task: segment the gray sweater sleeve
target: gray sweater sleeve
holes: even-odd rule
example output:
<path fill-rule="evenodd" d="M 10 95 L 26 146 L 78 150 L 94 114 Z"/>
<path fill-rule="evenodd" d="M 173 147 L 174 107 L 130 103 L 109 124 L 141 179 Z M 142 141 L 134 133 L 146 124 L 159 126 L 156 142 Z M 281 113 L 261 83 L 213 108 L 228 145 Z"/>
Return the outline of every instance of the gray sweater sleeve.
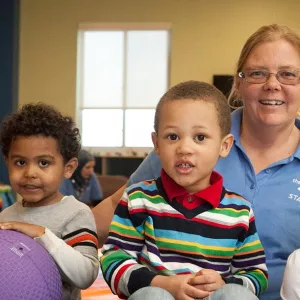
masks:
<path fill-rule="evenodd" d="M 86 289 L 94 282 L 97 277 L 99 267 L 99 263 L 97 257 L 91 254 L 79 252 L 52 233 L 49 229 L 46 228 L 45 233 L 42 237 L 34 239 L 46 249 L 59 267 L 62 275 L 65 281 L 74 286 L 80 289 Z"/>

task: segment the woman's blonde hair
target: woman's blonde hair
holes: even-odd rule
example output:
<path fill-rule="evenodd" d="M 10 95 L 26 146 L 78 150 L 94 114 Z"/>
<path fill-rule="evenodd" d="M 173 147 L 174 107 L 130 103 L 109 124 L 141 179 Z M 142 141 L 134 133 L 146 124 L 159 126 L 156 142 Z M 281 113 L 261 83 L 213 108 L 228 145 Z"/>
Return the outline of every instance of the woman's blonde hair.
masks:
<path fill-rule="evenodd" d="M 228 102 L 231 107 L 235 109 L 243 105 L 242 103 L 242 99 L 239 99 L 236 89 L 236 86 L 238 78 L 238 72 L 242 71 L 242 69 L 249 55 L 256 46 L 262 43 L 266 42 L 270 42 L 282 39 L 292 44 L 299 53 L 300 56 L 300 37 L 296 33 L 286 26 L 275 24 L 270 25 L 262 26 L 248 38 L 241 51 L 237 65 L 232 88 L 230 94 L 228 98 Z"/>

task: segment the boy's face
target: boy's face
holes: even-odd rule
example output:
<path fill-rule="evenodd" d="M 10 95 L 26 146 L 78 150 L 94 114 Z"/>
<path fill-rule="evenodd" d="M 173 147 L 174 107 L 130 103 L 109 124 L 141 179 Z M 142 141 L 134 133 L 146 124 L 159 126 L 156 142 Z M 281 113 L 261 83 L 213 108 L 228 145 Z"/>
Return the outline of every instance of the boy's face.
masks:
<path fill-rule="evenodd" d="M 190 193 L 194 193 L 204 189 L 210 185 L 210 177 L 219 157 L 227 157 L 233 142 L 233 136 L 230 134 L 222 139 L 215 105 L 202 100 L 194 100 L 187 99 L 181 100 L 166 101 L 161 108 L 159 119 L 159 126 L 157 134 L 153 133 L 152 137 L 156 152 L 160 157 L 162 166 L 168 175 L 178 184 L 182 186 Z"/>
<path fill-rule="evenodd" d="M 58 190 L 63 177 L 70 178 L 77 165 L 77 158 L 72 159 L 66 164 L 64 164 L 62 155 L 58 151 L 57 141 L 53 138 L 40 136 L 28 137 L 20 136 L 13 140 L 6 161 L 9 173 L 10 183 L 14 191 L 21 195 L 26 203 L 25 205 L 34 207 L 52 204 L 61 200 L 62 196 Z"/>

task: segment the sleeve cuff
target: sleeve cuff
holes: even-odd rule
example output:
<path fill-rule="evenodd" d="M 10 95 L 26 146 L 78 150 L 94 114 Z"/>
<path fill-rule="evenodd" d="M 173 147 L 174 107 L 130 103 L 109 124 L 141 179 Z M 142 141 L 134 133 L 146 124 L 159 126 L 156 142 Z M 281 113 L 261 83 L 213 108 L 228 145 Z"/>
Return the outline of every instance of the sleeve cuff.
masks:
<path fill-rule="evenodd" d="M 227 284 L 233 284 L 231 283 L 242 285 L 243 287 L 243 280 L 241 278 L 237 278 L 233 276 L 229 277 L 224 277 L 222 278 L 226 285 Z"/>
<path fill-rule="evenodd" d="M 131 273 L 128 285 L 128 290 L 131 295 L 136 291 L 144 287 L 150 286 L 151 282 L 155 276 L 157 276 L 158 275 L 148 270 L 149 269 L 145 267 L 134 271 Z"/>

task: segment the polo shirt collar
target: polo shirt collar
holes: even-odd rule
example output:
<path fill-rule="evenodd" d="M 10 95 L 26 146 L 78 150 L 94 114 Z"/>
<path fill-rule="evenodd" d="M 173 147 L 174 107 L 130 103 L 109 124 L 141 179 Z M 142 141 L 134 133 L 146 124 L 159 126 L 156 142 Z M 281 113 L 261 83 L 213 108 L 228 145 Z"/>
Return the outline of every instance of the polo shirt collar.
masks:
<path fill-rule="evenodd" d="M 218 207 L 219 203 L 221 199 L 223 188 L 223 179 L 221 175 L 213 170 L 210 180 L 211 185 L 204 189 L 194 194 L 194 195 L 207 202 L 211 204 L 214 208 Z M 175 198 L 181 196 L 189 195 L 189 192 L 179 185 L 162 169 L 161 172 L 161 178 L 163 186 L 169 200 L 177 199 Z"/>

